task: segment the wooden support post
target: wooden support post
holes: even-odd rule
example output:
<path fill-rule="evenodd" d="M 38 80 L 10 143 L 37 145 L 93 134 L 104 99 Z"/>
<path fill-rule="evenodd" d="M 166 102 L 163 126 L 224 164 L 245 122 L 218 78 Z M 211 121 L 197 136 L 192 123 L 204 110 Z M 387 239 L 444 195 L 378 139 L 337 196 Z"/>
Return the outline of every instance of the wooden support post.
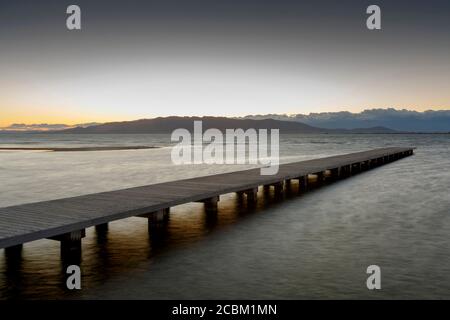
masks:
<path fill-rule="evenodd" d="M 156 211 L 136 216 L 146 218 L 148 219 L 148 230 L 151 231 L 151 230 L 159 228 L 165 225 L 169 219 L 170 210 L 170 206 L 169 208 L 164 208 Z"/>
<path fill-rule="evenodd" d="M 348 165 L 347 167 L 348 171 L 347 169 L 348 173 L 348 176 L 350 176 L 354 173 L 353 166 L 352 165 Z"/>
<path fill-rule="evenodd" d="M 205 205 L 205 211 L 208 213 L 216 213 L 218 209 L 219 196 L 215 196 L 210 198 L 208 198 L 200 201 L 203 202 Z"/>
<path fill-rule="evenodd" d="M 49 238 L 53 240 L 60 241 L 60 245 L 61 257 L 63 260 L 68 259 L 77 259 L 81 258 L 81 241 L 85 236 L 85 228 L 80 230 L 74 231 L 56 236 Z"/>
<path fill-rule="evenodd" d="M 352 169 L 351 165 L 346 165 L 341 168 L 341 176 L 343 176 L 347 177 L 351 176 L 352 172 L 352 170 L 350 169 Z M 342 173 L 343 171 L 343 175 Z"/>
<path fill-rule="evenodd" d="M 139 217 L 147 218 L 149 219 L 149 223 L 161 223 L 167 221 L 169 217 L 170 211 L 170 206 L 169 208 L 165 208 L 155 211 L 149 213 L 143 214 L 136 216 Z"/>
<path fill-rule="evenodd" d="M 161 236 L 161 232 L 163 232 L 165 226 L 166 226 L 169 219 L 170 208 L 165 208 L 150 213 L 150 214 L 146 215 L 148 219 L 148 230 L 150 235 L 153 240 L 157 239 Z"/>
<path fill-rule="evenodd" d="M 371 167 L 369 166 L 370 160 L 366 160 L 368 161 L 364 161 L 361 163 L 362 169 L 363 170 L 367 170 Z"/>
<path fill-rule="evenodd" d="M 107 233 L 108 229 L 108 223 L 104 223 L 102 224 L 96 225 L 95 227 L 97 234 L 102 234 L 102 235 Z"/>
<path fill-rule="evenodd" d="M 332 180 L 336 180 L 339 179 L 340 175 L 341 175 L 339 166 L 338 168 L 336 168 L 330 169 L 331 178 Z"/>
<path fill-rule="evenodd" d="M 322 184 L 324 180 L 324 173 L 322 172 L 318 172 L 314 174 L 317 176 L 317 182 L 318 184 Z"/>
<path fill-rule="evenodd" d="M 299 192 L 306 191 L 308 186 L 308 176 L 302 176 L 298 178 L 299 182 Z"/>
<path fill-rule="evenodd" d="M 243 192 L 246 194 L 247 200 L 247 204 L 249 205 L 253 205 L 255 204 L 257 200 L 257 196 L 258 188 L 254 188 L 246 190 Z"/>
<path fill-rule="evenodd" d="M 154 224 L 162 224 L 166 222 L 167 222 L 168 218 L 169 218 L 170 208 L 166 208 L 150 213 L 149 217 L 149 223 Z"/>
<path fill-rule="evenodd" d="M 286 191 L 287 194 L 291 194 L 292 192 L 292 180 L 290 179 L 286 179 L 284 182 L 285 187 Z"/>
<path fill-rule="evenodd" d="M 108 223 L 104 223 L 95 226 L 97 243 L 99 244 L 104 243 L 106 242 L 108 233 Z"/>
<path fill-rule="evenodd" d="M 282 194 L 284 187 L 284 181 L 279 181 L 281 182 L 275 183 L 273 184 L 276 197 L 277 196 L 278 196 Z"/>
<path fill-rule="evenodd" d="M 5 255 L 8 257 L 20 257 L 23 248 L 23 244 L 19 244 L 17 245 L 5 248 L 4 251 Z"/>
<path fill-rule="evenodd" d="M 361 164 L 359 163 L 353 163 L 351 166 L 351 170 L 352 174 L 357 173 L 361 171 Z"/>

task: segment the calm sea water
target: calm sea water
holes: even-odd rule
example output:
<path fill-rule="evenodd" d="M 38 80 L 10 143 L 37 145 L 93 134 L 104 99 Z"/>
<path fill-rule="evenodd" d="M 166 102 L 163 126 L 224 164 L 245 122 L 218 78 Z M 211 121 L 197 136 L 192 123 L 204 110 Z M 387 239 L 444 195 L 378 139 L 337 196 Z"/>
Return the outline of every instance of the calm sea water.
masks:
<path fill-rule="evenodd" d="M 416 155 L 300 195 L 287 195 L 284 201 L 275 200 L 273 196 L 260 193 L 256 209 L 247 209 L 233 193 L 221 197 L 217 218 L 207 217 L 201 204 L 189 204 L 172 208 L 169 224 L 155 234 L 148 234 L 146 218 L 131 218 L 111 223 L 106 239 L 98 237 L 94 229 L 88 229 L 83 244 L 82 269 L 82 291 L 69 291 L 64 288 L 63 267 L 59 258 L 59 245 L 56 241 L 42 240 L 25 244 L 21 259 L 10 261 L 0 251 L 0 297 L 4 299 L 217 299 L 390 298 L 450 298 L 450 135 L 281 135 L 281 162 L 290 162 L 388 146 L 417 146 Z M 0 207 L 122 188 L 243 169 L 251 166 L 172 166 L 170 160 L 169 136 L 163 135 L 50 135 L 0 134 L 0 147 L 26 146 L 31 147 L 136 145 L 160 146 L 158 149 L 140 150 L 61 153 L 56 152 L 0 151 Z M 382 289 L 375 292 L 366 289 L 366 267 L 373 264 L 380 265 L 382 272 Z"/>

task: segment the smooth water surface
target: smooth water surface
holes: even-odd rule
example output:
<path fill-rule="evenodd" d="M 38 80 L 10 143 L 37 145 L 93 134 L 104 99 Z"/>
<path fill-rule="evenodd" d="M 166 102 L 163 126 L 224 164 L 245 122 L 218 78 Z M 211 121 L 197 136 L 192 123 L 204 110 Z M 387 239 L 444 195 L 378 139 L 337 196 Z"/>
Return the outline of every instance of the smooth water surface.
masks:
<path fill-rule="evenodd" d="M 106 237 L 98 236 L 93 228 L 87 230 L 87 237 L 83 240 L 82 291 L 64 290 L 64 271 L 59 256 L 59 243 L 49 239 L 25 244 L 21 259 L 6 259 L 0 250 L 0 298 L 101 299 L 105 298 L 144 299 L 240 299 L 365 298 L 450 298 L 450 135 L 426 134 L 408 135 L 324 135 L 281 135 L 281 162 L 291 162 L 388 146 L 417 146 L 416 155 L 300 195 L 293 190 L 284 201 L 276 200 L 273 195 L 260 192 L 257 207 L 249 210 L 234 193 L 222 196 L 217 217 L 206 216 L 202 204 L 193 203 L 172 208 L 168 226 L 149 234 L 146 219 L 131 218 L 111 223 Z M 85 152 L 0 151 L 0 207 L 123 188 L 249 168 L 251 165 L 203 165 L 173 166 L 170 160 L 170 137 L 165 135 L 116 135 L 0 134 L 0 147 L 25 146 L 30 147 L 140 145 L 158 146 L 159 149 Z M 382 290 L 374 292 L 366 289 L 366 267 L 373 264 L 380 265 L 382 272 Z"/>

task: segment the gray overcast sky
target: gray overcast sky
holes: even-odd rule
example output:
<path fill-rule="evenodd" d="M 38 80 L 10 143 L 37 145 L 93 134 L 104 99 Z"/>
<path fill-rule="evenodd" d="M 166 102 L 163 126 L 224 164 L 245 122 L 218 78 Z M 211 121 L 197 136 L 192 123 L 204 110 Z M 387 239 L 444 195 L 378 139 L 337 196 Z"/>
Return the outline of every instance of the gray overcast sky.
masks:
<path fill-rule="evenodd" d="M 356 111 L 373 107 L 392 107 L 418 110 L 450 108 L 450 1 L 350 1 L 304 1 L 260 0 L 194 1 L 190 0 L 136 1 L 0 1 L 0 126 L 16 122 L 72 122 L 124 120 L 165 115 L 236 115 L 274 113 L 302 113 L 345 110 Z M 78 4 L 82 11 L 82 31 L 68 31 L 65 26 L 66 9 L 69 4 Z M 369 31 L 366 27 L 366 7 L 376 3 L 382 8 L 382 31 Z"/>

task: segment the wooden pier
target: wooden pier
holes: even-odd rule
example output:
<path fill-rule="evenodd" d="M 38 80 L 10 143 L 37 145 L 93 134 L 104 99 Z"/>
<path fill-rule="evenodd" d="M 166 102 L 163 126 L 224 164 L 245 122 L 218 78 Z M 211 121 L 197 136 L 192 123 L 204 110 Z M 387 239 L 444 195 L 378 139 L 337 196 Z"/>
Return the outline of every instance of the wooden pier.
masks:
<path fill-rule="evenodd" d="M 261 185 L 265 191 L 273 187 L 276 194 L 282 194 L 286 183 L 298 179 L 300 190 L 308 189 L 308 176 L 315 175 L 320 183 L 325 178 L 334 180 L 350 176 L 357 173 L 395 161 L 413 154 L 413 148 L 390 147 L 372 150 L 280 165 L 277 175 L 265 176 L 260 174 L 260 168 L 181 180 L 144 186 L 61 199 L 0 208 L 0 248 L 5 248 L 5 254 L 16 254 L 21 250 L 24 243 L 45 238 L 61 241 L 61 256 L 81 252 L 81 242 L 87 228 L 95 226 L 98 232 L 106 230 L 109 222 L 134 216 L 147 217 L 149 225 L 160 224 L 167 220 L 171 207 L 191 202 L 204 202 L 207 212 L 216 212 L 220 195 L 236 192 L 247 198 L 249 205 L 256 202 L 258 189 Z"/>

